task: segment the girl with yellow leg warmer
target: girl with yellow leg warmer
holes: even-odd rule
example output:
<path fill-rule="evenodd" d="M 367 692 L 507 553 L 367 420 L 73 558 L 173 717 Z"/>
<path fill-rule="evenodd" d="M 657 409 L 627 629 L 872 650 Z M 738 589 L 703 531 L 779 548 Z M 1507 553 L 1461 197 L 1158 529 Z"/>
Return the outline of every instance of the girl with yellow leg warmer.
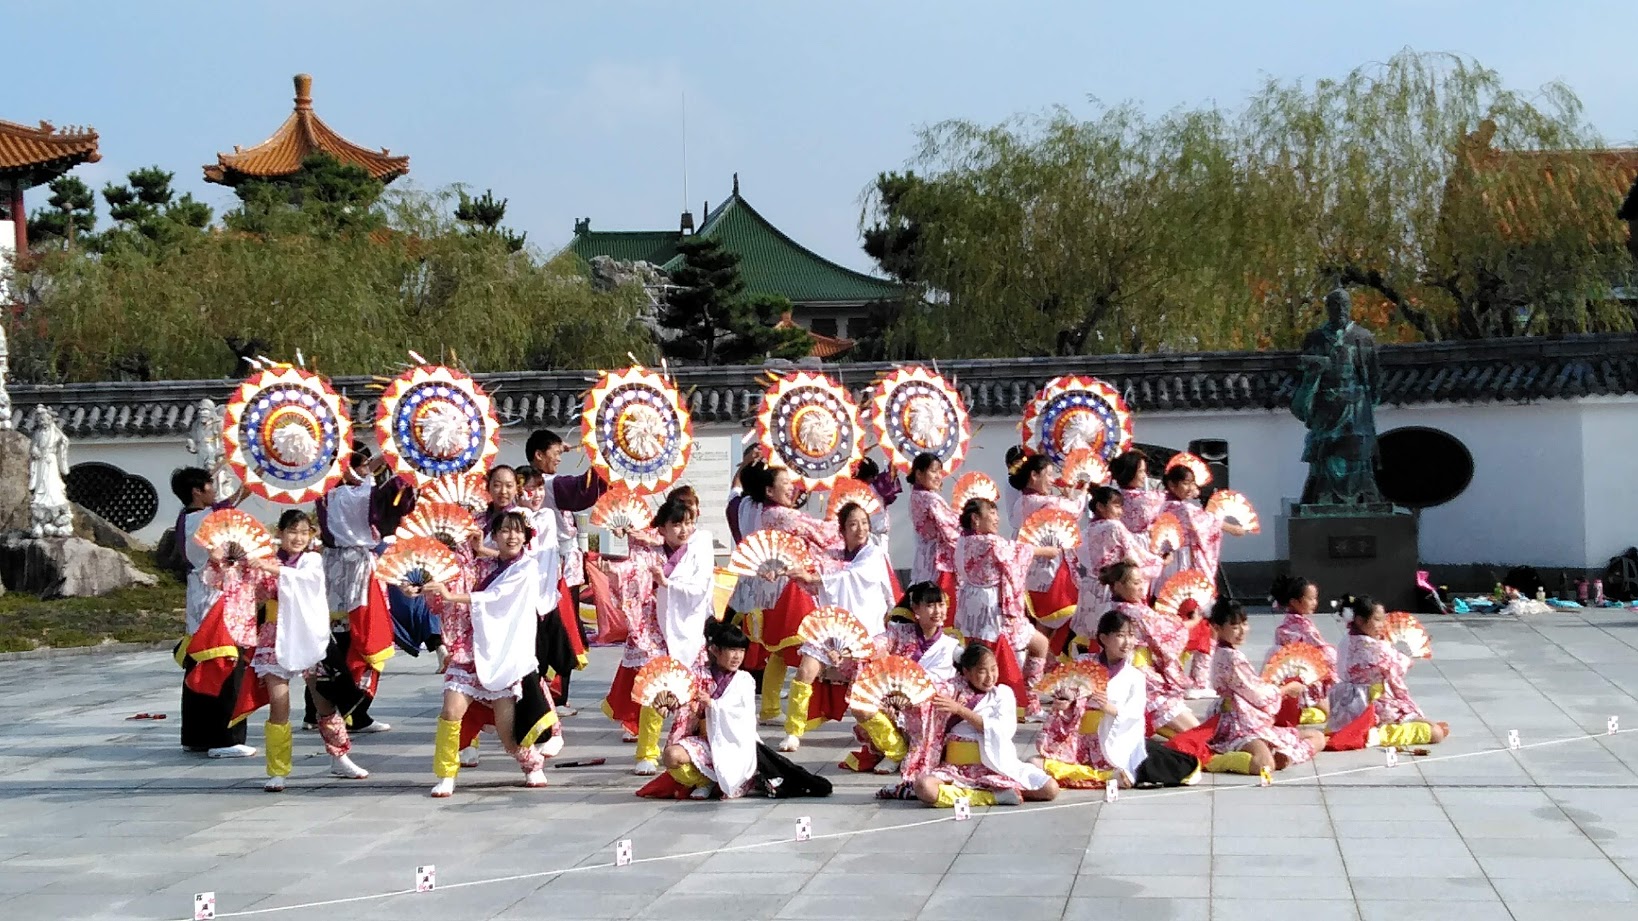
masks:
<path fill-rule="evenodd" d="M 1216 754 L 1241 752 L 1251 755 L 1250 773 L 1281 770 L 1290 765 L 1306 762 L 1324 747 L 1324 734 L 1315 729 L 1299 729 L 1274 725 L 1283 697 L 1298 697 L 1306 686 L 1294 680 L 1278 688 L 1260 677 L 1240 650 L 1248 634 L 1248 619 L 1240 603 L 1220 598 L 1212 609 L 1211 622 L 1217 641 L 1210 674 L 1213 688 L 1223 700 L 1216 728 L 1208 747 Z"/>
<path fill-rule="evenodd" d="M 681 785 L 692 789 L 692 798 L 706 799 L 716 788 L 726 800 L 742 796 L 751 789 L 758 765 L 754 678 L 740 669 L 750 642 L 736 625 L 712 621 L 705 625 L 707 663 L 701 671 L 701 680 L 708 693 L 704 699 L 695 699 L 674 721 L 671 738 L 662 755 L 668 774 Z"/>
<path fill-rule="evenodd" d="M 843 548 L 821 563 L 822 571 L 792 576 L 810 586 L 821 605 L 839 607 L 852 613 L 874 640 L 885 632 L 887 614 L 894 604 L 893 581 L 886 548 L 872 539 L 870 516 L 861 505 L 849 501 L 838 510 L 837 521 L 843 537 Z M 785 725 L 786 735 L 778 750 L 791 753 L 799 748 L 801 736 L 827 719 L 841 716 L 841 699 L 859 664 L 854 661 L 830 662 L 823 650 L 804 644 L 799 651 L 801 657 L 788 699 Z M 814 712 L 812 705 L 816 681 L 828 665 L 841 680 L 820 686 L 827 701 L 839 705 Z"/>
<path fill-rule="evenodd" d="M 1334 730 L 1345 726 L 1370 709 L 1374 711 L 1376 725 L 1369 745 L 1395 746 L 1439 743 L 1449 736 L 1448 723 L 1428 721 L 1410 694 L 1404 678 L 1413 660 L 1399 651 L 1386 639 L 1387 617 L 1383 606 L 1367 596 L 1349 597 L 1343 599 L 1343 607 L 1350 619 L 1346 640 L 1338 654 L 1338 679 L 1330 694 L 1330 727 Z"/>
<path fill-rule="evenodd" d="M 875 657 L 897 655 L 917 662 L 935 682 L 946 682 L 956 678 L 955 661 L 961 650 L 960 642 L 944 632 L 948 611 L 948 600 L 942 588 L 935 582 L 927 581 L 911 585 L 897 607 L 909 612 L 914 622 L 895 621 L 887 624 L 883 632 L 875 638 Z M 903 713 L 851 710 L 856 723 L 854 734 L 862 748 L 849 754 L 840 765 L 844 769 L 885 775 L 898 773 L 909 748 L 905 728 L 924 719 L 917 708 Z"/>
<path fill-rule="evenodd" d="M 257 560 L 249 564 L 260 570 L 259 589 L 270 597 L 258 633 L 257 647 L 250 666 L 262 684 L 270 712 L 265 727 L 267 780 L 263 788 L 269 792 L 282 792 L 293 765 L 293 740 L 290 725 L 290 680 L 303 675 L 323 659 L 329 643 L 329 611 L 324 568 L 319 554 L 307 552 L 313 535 L 312 523 L 303 510 L 285 510 L 278 524 L 279 549 L 275 558 Z M 369 775 L 349 758 L 350 745 L 344 724 L 328 701 L 315 692 L 314 699 L 320 715 L 320 729 L 332 761 L 333 775 L 356 780 Z"/>
<path fill-rule="evenodd" d="M 1088 658 L 1103 665 L 1109 675 L 1106 691 L 1085 698 L 1056 701 L 1053 714 L 1036 740 L 1039 757 L 1034 761 L 1063 786 L 1075 788 L 1101 788 L 1114 778 L 1123 786 L 1175 786 L 1191 784 L 1199 778 L 1200 766 L 1198 759 L 1145 738 L 1145 674 L 1127 662 L 1136 641 L 1131 617 L 1114 610 L 1103 613 L 1094 630 L 1102 652 Z"/>
<path fill-rule="evenodd" d="M 739 578 L 728 606 L 739 615 L 738 625 L 756 645 L 746 657 L 745 669 L 761 670 L 760 720 L 770 723 L 781 722 L 780 695 L 789 666 L 784 657 L 788 648 L 796 645 L 795 634 L 799 621 L 795 613 L 812 609 L 787 597 L 790 579 L 783 575 L 771 578 Z M 795 509 L 797 493 L 790 471 L 756 460 L 742 468 L 740 478 L 744 493 L 737 507 L 737 524 L 743 538 L 761 530 L 785 531 L 802 539 L 815 558 L 841 546 L 841 537 L 833 522 L 816 520 Z M 793 592 L 806 594 L 798 585 Z"/>
<path fill-rule="evenodd" d="M 631 630 L 618 674 L 603 707 L 612 719 L 622 714 L 632 718 L 637 743 L 635 773 L 643 777 L 658 773 L 664 714 L 647 707 L 638 708 L 629 698 L 636 670 L 657 656 L 669 656 L 695 669 L 704 665 L 704 626 L 714 616 L 713 549 L 710 533 L 696 529 L 698 507 L 679 489 L 654 514 L 651 524 L 660 541 L 655 549 L 633 551 L 641 554 L 642 577 L 653 585 L 640 612 L 629 619 Z"/>
<path fill-rule="evenodd" d="M 498 556 L 478 561 L 474 590 L 469 593 L 453 591 L 443 583 L 428 583 L 423 590 L 444 602 L 444 639 L 451 653 L 445 675 L 443 702 L 435 737 L 433 798 L 452 796 L 458 771 L 462 721 L 472 701 L 485 702 L 492 711 L 498 737 L 523 770 L 525 787 L 545 787 L 544 760 L 562 747 L 556 715 L 548 695 L 539 694 L 539 676 L 534 647 L 536 612 L 540 606 L 542 571 L 551 572 L 556 565 L 556 545 L 550 542 L 526 553 L 535 533 L 524 511 L 503 511 L 492 533 Z"/>
<path fill-rule="evenodd" d="M 904 764 L 904 775 L 918 799 L 929 806 L 948 807 L 964 795 L 972 805 L 1017 805 L 1024 801 L 1050 801 L 1060 792 L 1057 783 L 1042 769 L 1018 758 L 1014 738 L 1017 726 L 1017 702 L 1010 688 L 998 683 L 999 673 L 994 653 L 983 645 L 967 645 L 957 663 L 958 678 L 944 685 L 928 707 Z"/>

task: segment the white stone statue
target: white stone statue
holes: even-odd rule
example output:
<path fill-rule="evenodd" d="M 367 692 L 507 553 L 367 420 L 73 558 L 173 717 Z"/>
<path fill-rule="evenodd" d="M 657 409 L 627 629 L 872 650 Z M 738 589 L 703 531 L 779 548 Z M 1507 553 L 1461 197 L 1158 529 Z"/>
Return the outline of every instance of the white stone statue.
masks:
<path fill-rule="evenodd" d="M 216 482 L 218 494 L 224 497 L 233 494 L 237 488 L 237 480 L 226 462 L 223 434 L 223 413 L 210 398 L 203 398 L 198 402 L 186 443 L 187 450 L 198 456 L 199 466 L 211 472 Z"/>
<path fill-rule="evenodd" d="M 31 437 L 29 478 L 31 536 L 38 538 L 66 538 L 73 534 L 72 513 L 63 478 L 68 468 L 68 440 L 58 425 L 55 415 L 43 405 L 37 405 L 31 419 L 33 430 Z"/>
<path fill-rule="evenodd" d="M 6 385 L 6 379 L 9 374 L 9 346 L 4 327 L 0 325 L 0 431 L 7 431 L 13 428 L 11 400 Z"/>

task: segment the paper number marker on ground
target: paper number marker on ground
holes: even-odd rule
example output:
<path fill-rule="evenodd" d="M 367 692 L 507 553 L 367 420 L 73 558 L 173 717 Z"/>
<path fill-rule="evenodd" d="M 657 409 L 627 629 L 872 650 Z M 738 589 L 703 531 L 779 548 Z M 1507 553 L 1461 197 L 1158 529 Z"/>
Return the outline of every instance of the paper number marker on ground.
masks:
<path fill-rule="evenodd" d="M 1107 782 L 1104 791 L 1104 799 L 1106 803 L 1114 803 L 1118 801 L 1119 797 L 1119 779 L 1116 777 L 1111 777 Z"/>
<path fill-rule="evenodd" d="M 1508 745 L 1510 750 L 1518 750 L 1521 746 L 1519 731 L 1514 729 L 1508 731 Z"/>
<path fill-rule="evenodd" d="M 1619 723 L 1617 715 L 1610 715 L 1607 720 L 1607 734 L 1614 735 L 1619 731 Z"/>
<path fill-rule="evenodd" d="M 623 839 L 617 843 L 615 854 L 615 865 L 621 867 L 629 865 L 632 861 L 632 843 L 630 839 Z"/>
<path fill-rule="evenodd" d="M 804 816 L 796 819 L 796 830 L 795 837 L 797 841 L 807 841 L 811 839 L 812 825 L 810 817 Z"/>
<path fill-rule="evenodd" d="M 212 921 L 216 916 L 216 896 L 214 892 L 203 892 L 195 895 L 193 914 L 194 921 Z"/>
<path fill-rule="evenodd" d="M 1397 766 L 1398 762 L 1398 753 L 1396 748 L 1390 747 L 1385 749 L 1385 763 L 1387 768 L 1393 768 Z"/>
<path fill-rule="evenodd" d="M 417 866 L 415 877 L 415 887 L 417 892 L 433 891 L 436 887 L 436 871 L 434 865 Z"/>
<path fill-rule="evenodd" d="M 970 817 L 971 811 L 970 798 L 963 796 L 955 799 L 953 804 L 954 812 L 954 817 L 956 821 L 967 821 Z"/>

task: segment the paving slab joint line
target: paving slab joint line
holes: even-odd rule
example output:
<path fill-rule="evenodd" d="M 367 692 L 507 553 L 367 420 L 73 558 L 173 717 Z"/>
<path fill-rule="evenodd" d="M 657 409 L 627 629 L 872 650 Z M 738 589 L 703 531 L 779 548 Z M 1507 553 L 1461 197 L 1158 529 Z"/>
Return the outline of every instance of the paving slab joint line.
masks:
<path fill-rule="evenodd" d="M 312 902 L 232 912 L 217 912 L 216 918 L 237 918 L 335 906 L 417 894 L 413 888 Z M 1416 759 L 1417 765 L 1552 746 L 1638 732 L 1637 727 L 1611 733 L 1602 732 L 1522 744 L 1517 750 L 1504 746 L 1496 748 Z M 609 862 L 439 885 L 434 892 L 557 876 L 573 873 L 617 868 L 615 863 Z M 782 844 L 802 844 L 794 836 L 759 842 L 632 859 L 631 866 L 760 849 Z M 1015 807 L 1002 811 L 997 807 L 987 807 L 975 817 L 982 819 L 1034 815 L 1044 812 L 1106 805 L 1100 799 L 1072 803 Z M 1184 795 L 1264 789 L 1255 782 L 1230 785 L 1205 785 L 1145 793 L 1129 800 L 1138 803 Z M 810 840 L 837 839 L 955 822 L 953 815 L 880 827 L 857 829 L 813 835 Z M 1388 769 L 1383 763 L 1364 767 L 1339 770 L 1290 781 L 1276 781 L 1274 786 L 1310 786 L 1322 779 Z M 192 921 L 188 917 L 174 921 Z"/>

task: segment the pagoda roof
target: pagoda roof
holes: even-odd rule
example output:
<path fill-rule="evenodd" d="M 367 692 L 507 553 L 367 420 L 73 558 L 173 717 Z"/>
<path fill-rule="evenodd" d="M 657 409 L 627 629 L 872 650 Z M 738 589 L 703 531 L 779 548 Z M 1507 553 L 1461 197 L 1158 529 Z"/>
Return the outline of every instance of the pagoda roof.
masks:
<path fill-rule="evenodd" d="M 736 175 L 731 197 L 707 214 L 695 236 L 719 242 L 723 248 L 740 256 L 740 275 L 749 293 L 782 295 L 797 305 L 816 306 L 857 304 L 899 297 L 903 291 L 901 285 L 838 265 L 798 243 L 767 220 L 741 196 Z M 577 222 L 575 236 L 567 248 L 585 260 L 604 255 L 622 261 L 647 261 L 670 273 L 683 264 L 676 247 L 685 236 L 679 231 L 591 231 L 588 221 Z"/>
<path fill-rule="evenodd" d="M 36 128 L 0 119 L 0 175 L 11 179 L 22 178 L 25 188 L 48 182 L 80 164 L 99 161 L 98 134 L 89 128 L 70 128 L 60 131 L 48 122 L 42 120 Z"/>
<path fill-rule="evenodd" d="M 313 112 L 311 95 L 312 77 L 306 74 L 298 74 L 293 78 L 296 92 L 294 111 L 269 139 L 249 148 L 236 147 L 232 153 L 218 153 L 216 163 L 203 166 L 205 180 L 232 186 L 247 180 L 278 178 L 297 173 L 306 157 L 316 154 L 326 154 L 344 164 L 358 166 L 382 183 L 388 183 L 409 171 L 409 156 L 391 156 L 388 149 L 370 150 L 351 142 L 332 129 Z"/>

